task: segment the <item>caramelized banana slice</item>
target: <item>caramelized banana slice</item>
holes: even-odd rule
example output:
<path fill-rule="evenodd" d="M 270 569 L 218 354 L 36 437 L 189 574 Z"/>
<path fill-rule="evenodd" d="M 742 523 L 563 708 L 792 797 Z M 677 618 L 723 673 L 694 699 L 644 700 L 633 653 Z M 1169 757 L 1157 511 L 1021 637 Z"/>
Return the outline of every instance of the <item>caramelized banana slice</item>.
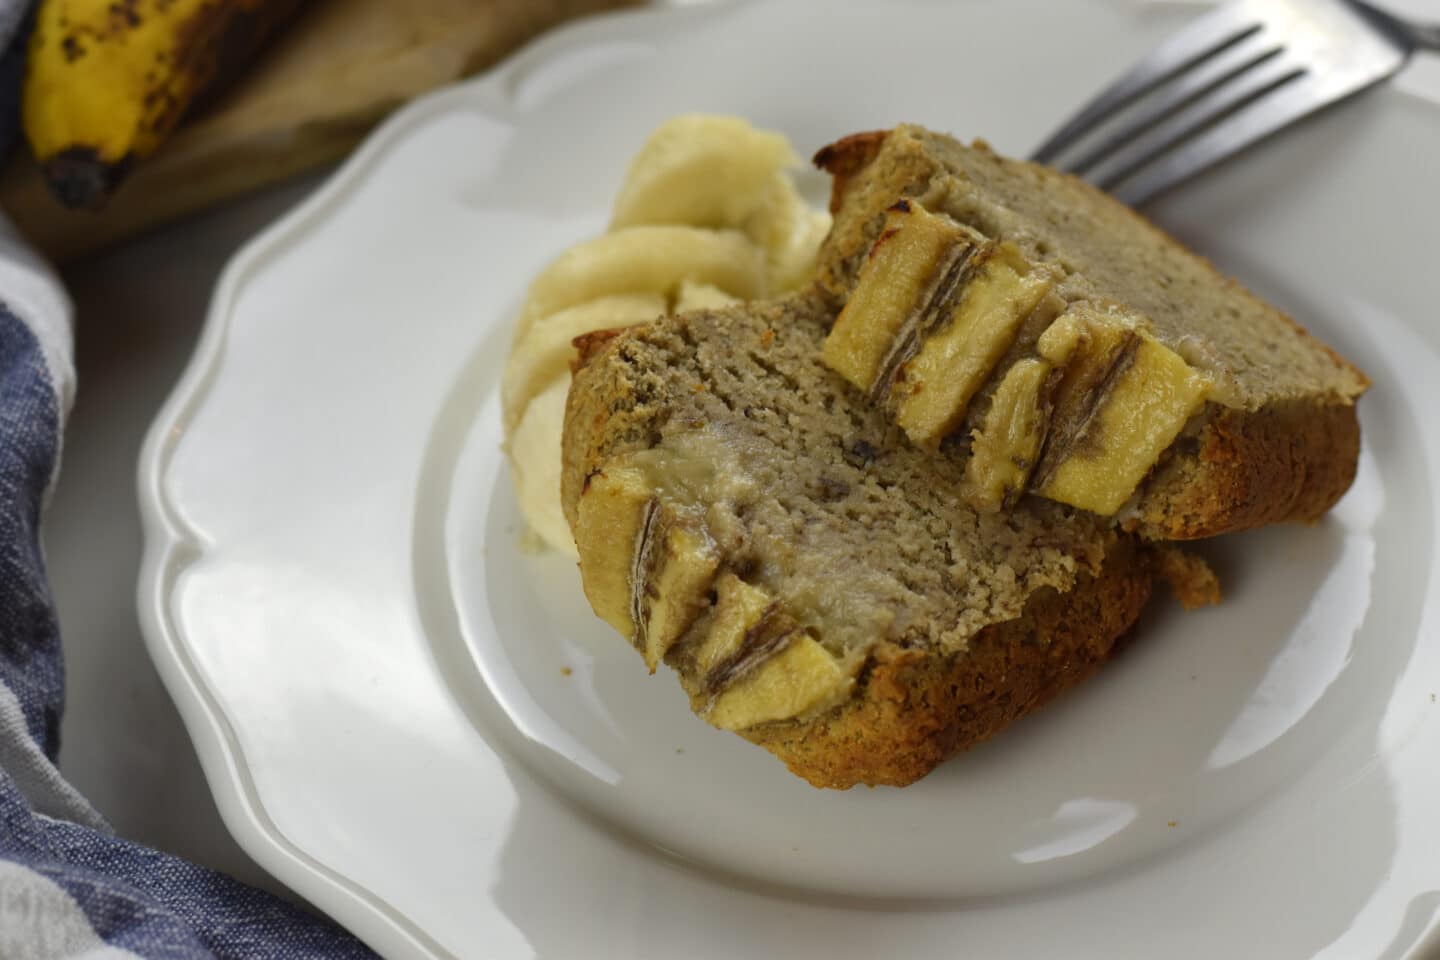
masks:
<path fill-rule="evenodd" d="M 1054 381 L 1052 364 L 1045 359 L 1031 358 L 1016 362 L 1007 372 L 994 394 L 982 428 L 975 435 L 966 467 L 964 496 L 974 508 L 991 512 L 1010 507 L 1025 490 L 1049 427 Z"/>
<path fill-rule="evenodd" d="M 871 250 L 853 292 L 824 343 L 823 361 L 873 398 L 894 408 L 897 421 L 914 442 L 934 446 L 961 424 L 971 399 L 991 376 L 1027 318 L 1054 285 L 1058 270 L 1048 265 L 1033 265 L 1013 243 L 992 243 L 975 230 L 928 211 L 914 201 L 901 201 L 888 211 L 885 228 Z"/>
<path fill-rule="evenodd" d="M 720 562 L 719 550 L 698 517 L 660 508 L 657 503 L 651 510 L 650 522 L 644 526 L 632 583 L 632 618 L 638 626 L 635 642 L 652 674 L 665 654 L 688 628 L 708 602 L 708 594 Z"/>
<path fill-rule="evenodd" d="M 764 590 L 745 582 L 732 573 L 725 573 L 715 584 L 716 596 L 715 609 L 708 632 L 694 653 L 695 675 L 704 678 L 706 688 L 714 689 L 725 686 L 747 648 L 753 653 L 760 638 L 759 628 L 765 627 L 766 615 L 773 612 L 772 597 Z"/>
<path fill-rule="evenodd" d="M 583 587 L 597 614 L 636 646 L 652 672 L 663 657 L 704 608 L 720 559 L 719 551 L 696 513 L 670 505 L 653 493 L 653 487 L 642 470 L 626 466 L 608 468 L 591 479 L 580 499 L 576 531 Z M 592 554 L 615 543 L 632 543 L 631 564 L 623 569 Z"/>
<path fill-rule="evenodd" d="M 633 640 L 635 634 L 631 582 L 633 565 L 623 567 L 610 561 L 608 553 L 614 543 L 639 545 L 649 513 L 657 502 L 643 473 L 635 468 L 614 466 L 592 476 L 586 484 L 578 505 L 575 539 L 580 548 L 579 564 L 583 588 L 595 612 L 622 635 Z"/>
<path fill-rule="evenodd" d="M 1065 356 L 1064 372 L 1058 387 L 1050 432 L 1033 481 L 1034 490 L 1042 496 L 1108 516 L 1118 511 L 1205 399 L 1211 380 L 1189 366 L 1179 355 L 1154 339 L 1141 319 L 1116 308 L 1076 304 L 1041 339 L 1039 350 L 1053 357 Z"/>
<path fill-rule="evenodd" d="M 1014 342 L 1022 324 L 1054 284 L 1055 275 L 1049 266 L 1030 264 L 1017 247 L 1007 242 L 985 248 L 971 258 L 957 303 L 934 332 L 925 337 L 916 356 L 899 368 L 894 389 L 898 402 L 897 421 L 914 443 L 934 446 L 961 425 L 970 401 L 992 375 L 1001 358 Z"/>
<path fill-rule="evenodd" d="M 945 275 L 962 265 L 974 245 L 976 234 L 947 219 L 930 213 L 916 203 L 902 200 L 888 211 L 885 228 L 870 251 L 855 288 L 821 348 L 823 362 L 860 389 L 875 395 L 887 392 L 893 370 L 907 340 L 912 340 Z"/>
<path fill-rule="evenodd" d="M 708 722 L 721 729 L 740 730 L 761 723 L 801 716 L 841 702 L 849 696 L 855 681 L 836 659 L 814 638 L 803 632 L 790 633 L 785 646 L 717 695 L 703 715 Z"/>

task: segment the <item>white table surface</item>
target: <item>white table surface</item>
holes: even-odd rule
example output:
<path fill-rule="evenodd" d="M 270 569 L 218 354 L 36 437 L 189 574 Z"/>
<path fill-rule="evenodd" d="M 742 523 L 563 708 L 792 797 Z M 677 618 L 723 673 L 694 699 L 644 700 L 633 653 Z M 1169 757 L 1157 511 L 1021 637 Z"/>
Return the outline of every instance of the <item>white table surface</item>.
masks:
<path fill-rule="evenodd" d="M 228 258 L 253 234 L 306 195 L 322 178 L 314 175 L 219 208 L 67 268 L 63 276 L 76 302 L 78 394 L 66 435 L 61 474 L 45 523 L 45 545 L 67 658 L 67 708 L 62 727 L 61 769 L 123 835 L 222 871 L 292 899 L 296 899 L 241 851 L 223 826 L 185 730 L 148 657 L 137 624 L 135 589 L 142 546 L 134 472 L 145 431 L 188 359 L 202 323 L 212 287 Z M 1429 54 L 1400 77 L 1401 87 L 1440 100 L 1440 57 Z M 1388 9 L 1432 21 L 1440 18 L 1440 0 L 1389 0 Z"/>

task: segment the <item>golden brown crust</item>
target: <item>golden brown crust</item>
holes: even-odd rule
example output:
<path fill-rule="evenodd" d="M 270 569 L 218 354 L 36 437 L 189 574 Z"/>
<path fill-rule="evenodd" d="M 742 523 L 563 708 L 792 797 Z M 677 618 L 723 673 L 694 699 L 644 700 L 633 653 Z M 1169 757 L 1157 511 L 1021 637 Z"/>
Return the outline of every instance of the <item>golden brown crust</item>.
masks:
<path fill-rule="evenodd" d="M 832 187 L 829 204 L 831 214 L 838 212 L 851 178 L 871 163 L 878 153 L 889 131 L 879 130 L 852 134 L 820 149 L 812 159 L 814 165 L 832 175 Z"/>
<path fill-rule="evenodd" d="M 1314 522 L 1342 496 L 1354 479 L 1358 462 L 1360 427 L 1354 404 L 1336 404 L 1326 406 L 1295 404 L 1252 412 L 1221 408 L 1202 430 L 1196 454 L 1170 457 L 1146 483 L 1136 518 L 1128 524 L 1149 540 L 1190 540 L 1277 522 Z"/>
<path fill-rule="evenodd" d="M 924 186 L 940 169 L 934 159 L 919 150 L 898 151 L 893 158 L 895 166 L 882 181 L 872 177 L 861 179 L 860 175 L 875 161 L 890 135 L 890 131 L 872 131 L 843 138 L 817 152 L 813 162 L 833 176 L 830 209 L 834 217 L 831 229 L 823 242 L 818 255 L 816 280 L 820 291 L 837 308 L 844 301 L 858 259 L 866 255 L 883 219 L 883 211 L 894 203 L 902 185 Z"/>
<path fill-rule="evenodd" d="M 595 452 L 605 432 L 613 401 L 604 389 L 596 389 L 589 378 L 580 375 L 586 367 L 593 365 L 609 349 L 613 349 L 625 335 L 623 330 L 614 335 L 591 340 L 584 345 L 576 343 L 582 358 L 568 394 L 565 421 L 562 437 L 561 503 L 566 519 L 572 530 L 577 526 L 579 500 L 595 467 Z"/>
<path fill-rule="evenodd" d="M 1153 562 L 1158 578 L 1169 584 L 1176 598 L 1185 610 L 1193 610 L 1205 606 L 1218 604 L 1221 600 L 1221 591 L 1218 579 L 1213 571 L 1203 559 L 1171 544 L 1156 544 L 1151 547 Z"/>
<path fill-rule="evenodd" d="M 588 332 L 572 339 L 572 344 L 576 349 L 577 353 L 572 361 L 571 368 L 572 375 L 588 364 L 603 348 L 607 343 L 622 332 L 625 327 L 616 327 L 597 330 Z"/>
<path fill-rule="evenodd" d="M 1064 595 L 1048 589 L 1034 595 L 1020 618 L 988 627 L 971 640 L 967 650 L 945 657 L 883 646 L 874 656 L 857 695 L 833 713 L 805 723 L 787 722 L 753 728 L 741 734 L 783 759 L 790 770 L 817 787 L 843 789 L 859 784 L 904 786 L 923 777 L 944 760 L 988 738 L 1090 676 L 1112 654 L 1117 640 L 1132 626 L 1151 593 L 1152 574 L 1146 555 L 1124 545 L 1110 553 L 1097 577 L 1085 576 Z"/>

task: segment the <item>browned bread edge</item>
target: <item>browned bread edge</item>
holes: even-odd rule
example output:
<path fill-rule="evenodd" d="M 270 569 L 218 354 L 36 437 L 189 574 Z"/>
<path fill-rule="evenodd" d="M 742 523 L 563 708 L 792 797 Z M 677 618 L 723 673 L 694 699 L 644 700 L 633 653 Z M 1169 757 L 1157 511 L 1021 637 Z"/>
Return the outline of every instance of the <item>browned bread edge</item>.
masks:
<path fill-rule="evenodd" d="M 1117 640 L 1132 626 L 1151 593 L 1152 576 L 1145 554 L 1128 544 L 1110 552 L 1098 576 L 1083 575 L 1072 590 L 1062 594 L 1048 588 L 1032 596 L 1021 617 L 983 629 L 964 651 L 946 656 L 882 645 L 871 658 L 856 696 L 835 711 L 806 723 L 776 723 L 743 731 L 744 737 L 776 754 L 791 771 L 817 787 L 844 788 L 859 784 L 904 786 L 923 777 L 943 761 L 987 739 L 1092 675 L 1114 652 Z"/>

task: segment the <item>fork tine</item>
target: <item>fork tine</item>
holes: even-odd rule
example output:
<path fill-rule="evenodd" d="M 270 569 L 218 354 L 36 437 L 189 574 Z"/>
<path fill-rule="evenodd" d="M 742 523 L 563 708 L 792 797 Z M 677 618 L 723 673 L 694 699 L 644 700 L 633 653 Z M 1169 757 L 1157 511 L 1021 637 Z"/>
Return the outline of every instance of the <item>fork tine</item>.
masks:
<path fill-rule="evenodd" d="M 1201 97 L 1166 121 L 1115 151 L 1104 165 L 1089 178 L 1106 190 L 1111 190 L 1147 165 L 1213 126 L 1222 126 L 1243 109 L 1304 75 L 1304 69 L 1282 56 L 1270 59 L 1237 79 Z"/>
<path fill-rule="evenodd" d="M 1033 153 L 1031 158 L 1039 162 L 1049 162 L 1092 127 L 1166 80 L 1242 40 L 1261 29 L 1261 22 L 1246 9 L 1245 0 L 1232 1 L 1198 19 L 1160 44 L 1107 89 L 1103 91 Z"/>
<path fill-rule="evenodd" d="M 1216 125 L 1202 136 L 1190 141 L 1141 172 L 1135 171 L 1114 194 L 1125 203 L 1136 206 L 1303 117 L 1377 82 L 1373 81 L 1347 91 L 1327 91 L 1317 84 L 1303 81 L 1286 85 Z"/>
<path fill-rule="evenodd" d="M 1106 133 L 1103 139 L 1072 163 L 1060 165 L 1075 173 L 1084 173 L 1126 144 L 1202 97 L 1236 79 L 1281 53 L 1283 49 L 1280 39 L 1270 36 L 1268 30 L 1250 35 L 1166 84 L 1137 106 L 1133 117 L 1126 117 L 1116 130 Z"/>

